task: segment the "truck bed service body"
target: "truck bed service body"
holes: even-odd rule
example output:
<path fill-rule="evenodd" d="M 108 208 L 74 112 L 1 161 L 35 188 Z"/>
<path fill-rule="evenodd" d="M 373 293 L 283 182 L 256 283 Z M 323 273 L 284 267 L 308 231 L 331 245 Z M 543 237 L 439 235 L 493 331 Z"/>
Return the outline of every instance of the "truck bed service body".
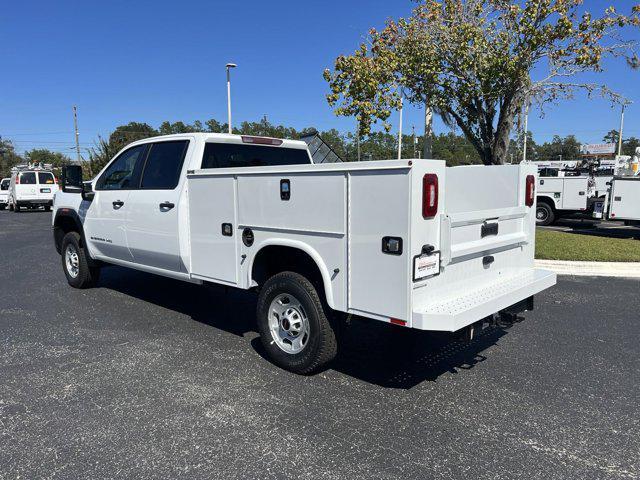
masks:
<path fill-rule="evenodd" d="M 446 167 L 442 160 L 399 160 L 313 165 L 304 142 L 257 137 L 198 133 L 151 138 L 128 145 L 90 182 L 82 183 L 79 166 L 65 169 L 63 191 L 56 194 L 53 214 L 54 238 L 69 284 L 79 288 L 94 284 L 103 263 L 120 265 L 196 283 L 211 282 L 244 289 L 259 288 L 257 323 L 267 352 L 276 364 L 299 373 L 311 373 L 336 355 L 335 325 L 349 313 L 416 329 L 455 332 L 500 312 L 532 308 L 532 296 L 556 283 L 555 274 L 534 268 L 536 166 L 526 165 Z"/>

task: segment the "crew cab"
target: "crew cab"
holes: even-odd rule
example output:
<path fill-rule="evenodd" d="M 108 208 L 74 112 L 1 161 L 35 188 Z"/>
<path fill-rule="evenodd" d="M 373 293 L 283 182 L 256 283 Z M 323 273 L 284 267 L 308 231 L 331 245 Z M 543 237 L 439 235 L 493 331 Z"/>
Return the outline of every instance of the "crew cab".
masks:
<path fill-rule="evenodd" d="M 62 190 L 55 195 L 53 219 L 54 241 L 69 285 L 79 288 L 95 285 L 102 265 L 115 264 L 194 283 L 211 283 L 258 291 L 257 324 L 266 352 L 275 364 L 297 373 L 308 374 L 328 363 L 337 353 L 336 331 L 347 315 L 356 315 L 410 329 L 470 333 L 482 320 L 500 313 L 511 314 L 533 308 L 533 295 L 555 284 L 555 274 L 534 268 L 536 166 L 524 165 L 446 167 L 444 161 L 415 159 L 345 163 L 313 164 L 304 142 L 271 138 L 203 133 L 148 138 L 128 145 L 90 182 L 82 182 L 80 166 L 67 167 L 62 174 Z"/>
<path fill-rule="evenodd" d="M 8 194 L 10 182 L 10 178 L 4 178 L 0 180 L 0 210 L 4 210 L 8 204 Z"/>
<path fill-rule="evenodd" d="M 33 209 L 43 207 L 46 211 L 50 211 L 53 203 L 53 198 L 55 193 L 58 189 L 57 179 L 51 171 L 38 169 L 29 169 L 14 171 L 11 177 L 8 193 L 8 197 L 9 209 L 17 213 L 23 208 Z"/>

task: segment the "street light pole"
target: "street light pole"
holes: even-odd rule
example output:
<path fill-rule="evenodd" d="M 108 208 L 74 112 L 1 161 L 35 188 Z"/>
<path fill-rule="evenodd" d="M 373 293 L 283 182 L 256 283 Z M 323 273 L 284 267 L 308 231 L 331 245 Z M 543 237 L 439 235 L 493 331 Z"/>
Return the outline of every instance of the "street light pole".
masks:
<path fill-rule="evenodd" d="M 623 138 L 624 116 L 625 110 L 625 105 L 623 104 L 622 106 L 621 117 L 619 134 L 618 143 L 618 156 L 621 156 L 622 152 Z"/>
<path fill-rule="evenodd" d="M 398 159 L 402 158 L 402 132 L 403 124 L 402 126 L 403 118 L 403 98 L 401 93 L 400 99 L 399 120 L 398 144 Z"/>
<path fill-rule="evenodd" d="M 232 124 L 231 103 L 231 98 L 230 75 L 230 69 L 238 66 L 233 63 L 226 63 L 227 88 L 228 110 L 228 133 L 232 135 Z"/>

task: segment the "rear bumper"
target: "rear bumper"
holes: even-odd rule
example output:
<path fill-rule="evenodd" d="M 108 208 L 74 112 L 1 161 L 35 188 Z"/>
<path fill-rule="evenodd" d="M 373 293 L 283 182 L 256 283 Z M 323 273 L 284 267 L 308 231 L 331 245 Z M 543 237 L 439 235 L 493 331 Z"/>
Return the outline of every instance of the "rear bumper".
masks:
<path fill-rule="evenodd" d="M 477 279 L 470 280 L 468 284 L 456 286 L 454 293 L 446 298 L 438 299 L 423 306 L 416 307 L 412 313 L 412 327 L 417 329 L 454 332 L 496 313 L 508 308 L 556 284 L 556 274 L 549 271 L 531 268 L 521 271 L 510 277 L 479 285 Z"/>
<path fill-rule="evenodd" d="M 27 200 L 19 200 L 15 202 L 19 206 L 52 206 L 53 204 L 53 200 L 49 199 L 31 199 Z"/>

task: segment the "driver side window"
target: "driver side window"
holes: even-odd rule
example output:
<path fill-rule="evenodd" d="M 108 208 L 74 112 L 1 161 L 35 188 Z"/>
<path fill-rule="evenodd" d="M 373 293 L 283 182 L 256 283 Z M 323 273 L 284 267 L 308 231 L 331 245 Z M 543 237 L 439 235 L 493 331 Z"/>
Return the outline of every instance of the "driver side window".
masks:
<path fill-rule="evenodd" d="M 124 190 L 137 189 L 139 186 L 140 175 L 145 153 L 147 149 L 147 145 L 140 145 L 129 149 L 124 152 L 112 162 L 102 175 L 96 185 L 96 190 Z"/>

